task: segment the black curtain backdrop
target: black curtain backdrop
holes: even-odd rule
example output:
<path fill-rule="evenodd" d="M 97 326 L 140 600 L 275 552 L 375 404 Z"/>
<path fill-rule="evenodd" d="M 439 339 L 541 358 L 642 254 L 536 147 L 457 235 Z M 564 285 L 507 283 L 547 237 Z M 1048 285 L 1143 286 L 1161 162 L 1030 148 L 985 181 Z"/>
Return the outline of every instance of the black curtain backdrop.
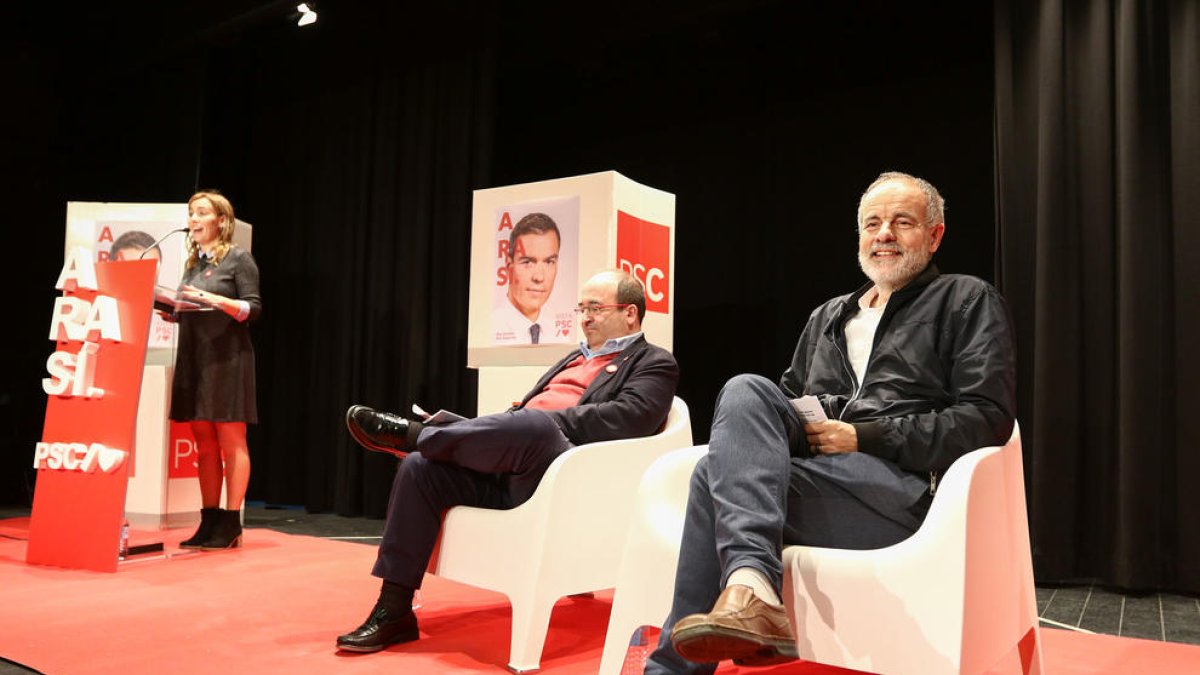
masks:
<path fill-rule="evenodd" d="M 642 183 L 676 193 L 675 354 L 681 365 L 680 395 L 689 403 L 696 442 L 707 442 L 716 392 L 734 374 L 752 372 L 777 380 L 789 362 L 804 321 L 817 305 L 864 282 L 856 261 L 856 206 L 861 192 L 882 170 L 897 169 L 928 177 L 948 196 L 947 241 L 936 257 L 942 270 L 994 279 L 994 204 L 992 200 L 992 55 L 991 6 L 985 3 L 803 2 L 751 2 L 734 0 L 597 12 L 586 25 L 562 30 L 562 17 L 538 3 L 516 3 L 506 13 L 505 43 L 538 46 L 500 50 L 493 182 L 500 185 L 614 169 Z"/>
<path fill-rule="evenodd" d="M 1200 516 L 1200 417 L 1196 413 L 1200 366 L 1194 347 L 1200 337 L 1196 290 L 1200 281 L 1200 230 L 1195 223 L 1200 197 L 1200 3 L 1185 1 L 1137 2 L 1102 1 L 1079 2 L 999 0 L 996 6 L 996 175 L 1002 289 L 1014 309 L 1020 356 L 1020 416 L 1027 455 L 1035 569 L 1040 581 L 1092 580 L 1128 589 L 1171 589 L 1200 593 L 1200 539 L 1195 536 Z"/>
<path fill-rule="evenodd" d="M 1000 282 L 1013 310 L 1020 352 L 1020 413 L 1027 450 L 1035 563 L 1041 581 L 1095 580 L 1120 587 L 1200 591 L 1200 541 L 1187 535 L 1200 516 L 1196 354 L 1197 229 L 1187 221 L 1200 211 L 1200 18 L 1195 1 L 924 3 L 706 0 L 654 3 L 617 2 L 587 10 L 547 1 L 442 3 L 435 7 L 353 0 L 322 2 L 319 24 L 297 31 L 287 2 L 213 0 L 209 2 L 82 8 L 79 14 L 21 4 L 0 28 L 9 105 L 0 106 L 0 129 L 10 174 L 0 187 L 7 218 L 5 348 L 0 351 L 0 504 L 30 504 L 33 480 L 29 454 L 40 434 L 45 398 L 40 389 L 67 200 L 180 202 L 197 186 L 222 188 L 255 229 L 255 254 L 262 266 L 266 312 L 254 330 L 264 422 L 250 433 L 254 463 L 250 498 L 348 514 L 382 516 L 394 463 L 350 446 L 340 416 L 353 401 L 402 409 L 413 403 L 473 411 L 474 373 L 464 368 L 469 215 L 472 189 L 612 169 L 677 195 L 676 351 L 698 441 L 705 440 L 716 390 L 738 371 L 777 377 L 812 306 L 855 285 L 853 214 L 859 192 L 880 169 L 904 169 L 932 179 L 949 199 L 947 238 L 938 265 Z"/>
<path fill-rule="evenodd" d="M 697 441 L 706 441 L 714 397 L 727 378 L 743 371 L 779 378 L 807 316 L 817 304 L 862 283 L 855 261 L 855 208 L 861 191 L 881 170 L 902 169 L 930 178 L 949 197 L 948 233 L 937 262 L 942 269 L 994 279 L 992 8 L 985 3 L 793 2 L 782 0 L 700 0 L 657 3 L 618 2 L 589 9 L 546 1 L 455 3 L 435 8 L 351 0 L 322 3 L 319 24 L 302 30 L 267 11 L 228 12 L 225 0 L 164 19 L 110 6 L 97 10 L 66 40 L 50 17 L 22 54 L 57 78 L 48 88 L 32 75 L 20 81 L 27 111 L 47 110 L 46 119 L 18 119 L 30 165 L 50 168 L 21 177 L 7 200 L 32 227 L 20 247 L 38 253 L 20 261 L 37 298 L 22 306 L 22 342 L 11 358 L 17 373 L 4 383 L 14 421 L 2 458 L 20 480 L 0 498 L 28 504 L 29 454 L 40 431 L 42 373 L 49 346 L 44 338 L 61 252 L 64 203 L 69 200 L 182 202 L 196 186 L 221 188 L 254 229 L 254 252 L 262 270 L 265 313 L 254 329 L 263 422 L 250 432 L 253 469 L 249 498 L 351 515 L 383 515 L 395 462 L 351 446 L 341 418 L 351 402 L 404 410 L 412 403 L 473 412 L 475 374 L 464 367 L 468 241 L 472 189 L 613 169 L 677 196 L 675 349 Z"/>
<path fill-rule="evenodd" d="M 0 58 L 8 104 L 0 107 L 0 144 L 3 148 L 6 176 L 0 183 L 0 202 L 5 203 L 5 241 L 3 337 L 0 353 L 0 503 L 30 506 L 33 491 L 32 448 L 41 435 L 46 399 L 41 387 L 47 357 L 54 350 L 46 335 L 56 294 L 54 285 L 62 264 L 67 201 L 177 202 L 189 195 L 194 178 L 202 119 L 193 85 L 202 71 L 200 54 L 166 47 L 164 30 L 129 32 L 132 23 L 109 7 L 78 8 L 69 14 L 60 7 L 16 5 L 0 25 Z"/>
<path fill-rule="evenodd" d="M 348 515 L 384 515 L 396 462 L 391 456 L 364 452 L 346 434 L 342 414 L 354 402 L 402 412 L 415 402 L 474 413 L 475 377 L 464 367 L 472 189 L 486 186 L 491 141 L 493 61 L 488 39 L 478 29 L 487 13 L 454 22 L 458 36 L 430 51 L 432 37 L 414 34 L 404 41 L 389 39 L 391 27 L 418 24 L 446 26 L 448 13 L 391 11 L 323 16 L 322 31 L 298 35 L 290 30 L 267 34 L 217 53 L 211 61 L 206 91 L 220 93 L 208 98 L 200 184 L 220 186 L 255 229 L 255 255 L 261 269 L 265 314 L 255 330 L 261 420 L 250 435 L 254 463 L 251 490 L 255 498 Z"/>
<path fill-rule="evenodd" d="M 32 447 L 40 437 L 45 401 L 40 385 L 51 346 L 45 338 L 61 262 L 66 201 L 182 202 L 198 187 L 216 187 L 231 197 L 239 217 L 254 225 L 254 252 L 262 272 L 265 312 L 252 331 L 257 353 L 260 415 L 265 422 L 250 429 L 253 466 L 249 498 L 353 515 L 383 516 L 396 461 L 351 445 L 341 418 L 351 402 L 402 410 L 414 401 L 474 412 L 475 374 L 464 367 L 468 246 L 472 189 L 487 187 L 493 122 L 494 10 L 489 3 L 449 2 L 433 7 L 351 0 L 323 3 L 319 23 L 299 31 L 289 13 L 296 3 L 219 1 L 138 8 L 104 7 L 61 16 L 49 9 L 21 8 L 2 45 L 17 104 L 3 108 L 11 156 L 27 169 L 1 188 L 13 211 L 7 281 L 20 284 L 22 292 L 13 294 L 14 342 L 0 352 L 4 365 L 0 407 L 0 503 L 30 505 L 33 490 Z"/>

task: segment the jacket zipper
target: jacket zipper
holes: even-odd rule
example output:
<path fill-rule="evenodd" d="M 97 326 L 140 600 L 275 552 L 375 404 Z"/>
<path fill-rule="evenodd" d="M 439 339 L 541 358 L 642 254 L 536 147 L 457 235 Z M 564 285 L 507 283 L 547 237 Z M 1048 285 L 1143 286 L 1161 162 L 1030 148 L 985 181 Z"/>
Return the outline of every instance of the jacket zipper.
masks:
<path fill-rule="evenodd" d="M 837 419 L 842 422 L 845 414 L 853 401 L 857 399 L 862 389 L 862 383 L 858 382 L 857 378 L 849 364 L 848 355 L 842 346 L 841 342 L 837 340 L 835 335 L 833 341 L 838 350 L 839 354 L 842 358 L 843 369 L 846 371 L 855 387 L 853 394 L 847 401 Z M 935 495 L 937 487 L 938 477 L 937 471 L 929 471 L 929 493 L 931 497 Z M 873 338 L 872 351 L 871 357 L 873 356 L 877 341 Z M 869 372 L 870 364 L 870 357 L 868 357 L 867 372 Z"/>
<path fill-rule="evenodd" d="M 842 359 L 842 365 L 855 387 L 853 394 L 843 407 L 837 418 L 841 422 L 845 414 L 853 401 L 857 399 L 862 388 L 849 364 L 848 356 L 844 350 L 841 343 L 834 338 L 834 343 L 837 348 Z"/>

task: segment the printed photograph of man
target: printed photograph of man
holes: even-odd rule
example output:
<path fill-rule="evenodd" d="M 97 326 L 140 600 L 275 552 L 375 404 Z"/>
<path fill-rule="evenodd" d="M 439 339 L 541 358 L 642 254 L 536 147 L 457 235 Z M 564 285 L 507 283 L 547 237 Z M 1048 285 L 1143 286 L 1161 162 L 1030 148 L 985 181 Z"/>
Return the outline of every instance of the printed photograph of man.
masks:
<path fill-rule="evenodd" d="M 180 260 L 178 249 L 180 238 L 163 239 L 179 227 L 173 221 L 138 221 L 117 219 L 104 221 L 100 225 L 93 246 L 97 253 L 97 259 L 115 262 L 153 259 L 158 261 L 156 285 L 173 289 L 178 285 Z M 149 348 L 170 348 L 175 344 L 176 325 L 156 313 L 152 316 L 148 343 Z M 115 235 L 107 251 L 103 250 L 103 242 Z M 168 243 L 161 245 L 160 240 Z"/>
<path fill-rule="evenodd" d="M 554 220 L 544 213 L 536 212 L 522 217 L 510 233 L 508 251 L 506 258 L 507 282 L 506 302 L 501 302 L 493 313 L 493 341 L 498 344 L 538 344 L 549 341 L 555 330 L 554 317 L 545 315 L 542 311 L 553 291 L 558 269 L 562 238 L 558 227 Z"/>
<path fill-rule="evenodd" d="M 109 259 L 115 261 L 136 260 L 142 258 L 156 258 L 161 260 L 162 256 L 161 250 L 155 244 L 154 238 L 146 232 L 137 230 L 131 230 L 119 235 L 110 248 Z"/>

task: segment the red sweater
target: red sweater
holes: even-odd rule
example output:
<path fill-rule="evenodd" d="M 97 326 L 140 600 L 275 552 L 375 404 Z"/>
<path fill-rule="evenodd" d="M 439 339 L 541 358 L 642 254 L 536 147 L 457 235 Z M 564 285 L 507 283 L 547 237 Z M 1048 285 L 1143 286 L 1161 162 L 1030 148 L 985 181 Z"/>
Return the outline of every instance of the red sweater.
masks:
<path fill-rule="evenodd" d="M 553 410 L 569 408 L 576 405 L 587 388 L 599 373 L 616 357 L 618 353 L 612 353 L 587 359 L 581 354 L 552 378 L 542 391 L 531 399 L 524 407 L 532 409 Z"/>

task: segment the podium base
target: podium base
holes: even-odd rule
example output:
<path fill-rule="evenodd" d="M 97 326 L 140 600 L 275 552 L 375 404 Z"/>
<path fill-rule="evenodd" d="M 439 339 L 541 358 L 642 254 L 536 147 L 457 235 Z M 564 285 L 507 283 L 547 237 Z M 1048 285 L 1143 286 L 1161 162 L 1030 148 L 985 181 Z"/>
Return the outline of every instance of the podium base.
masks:
<path fill-rule="evenodd" d="M 155 553 L 161 553 L 165 550 L 163 542 L 156 542 L 154 543 L 148 543 L 130 546 L 126 555 L 126 558 L 134 557 L 140 555 Z"/>

